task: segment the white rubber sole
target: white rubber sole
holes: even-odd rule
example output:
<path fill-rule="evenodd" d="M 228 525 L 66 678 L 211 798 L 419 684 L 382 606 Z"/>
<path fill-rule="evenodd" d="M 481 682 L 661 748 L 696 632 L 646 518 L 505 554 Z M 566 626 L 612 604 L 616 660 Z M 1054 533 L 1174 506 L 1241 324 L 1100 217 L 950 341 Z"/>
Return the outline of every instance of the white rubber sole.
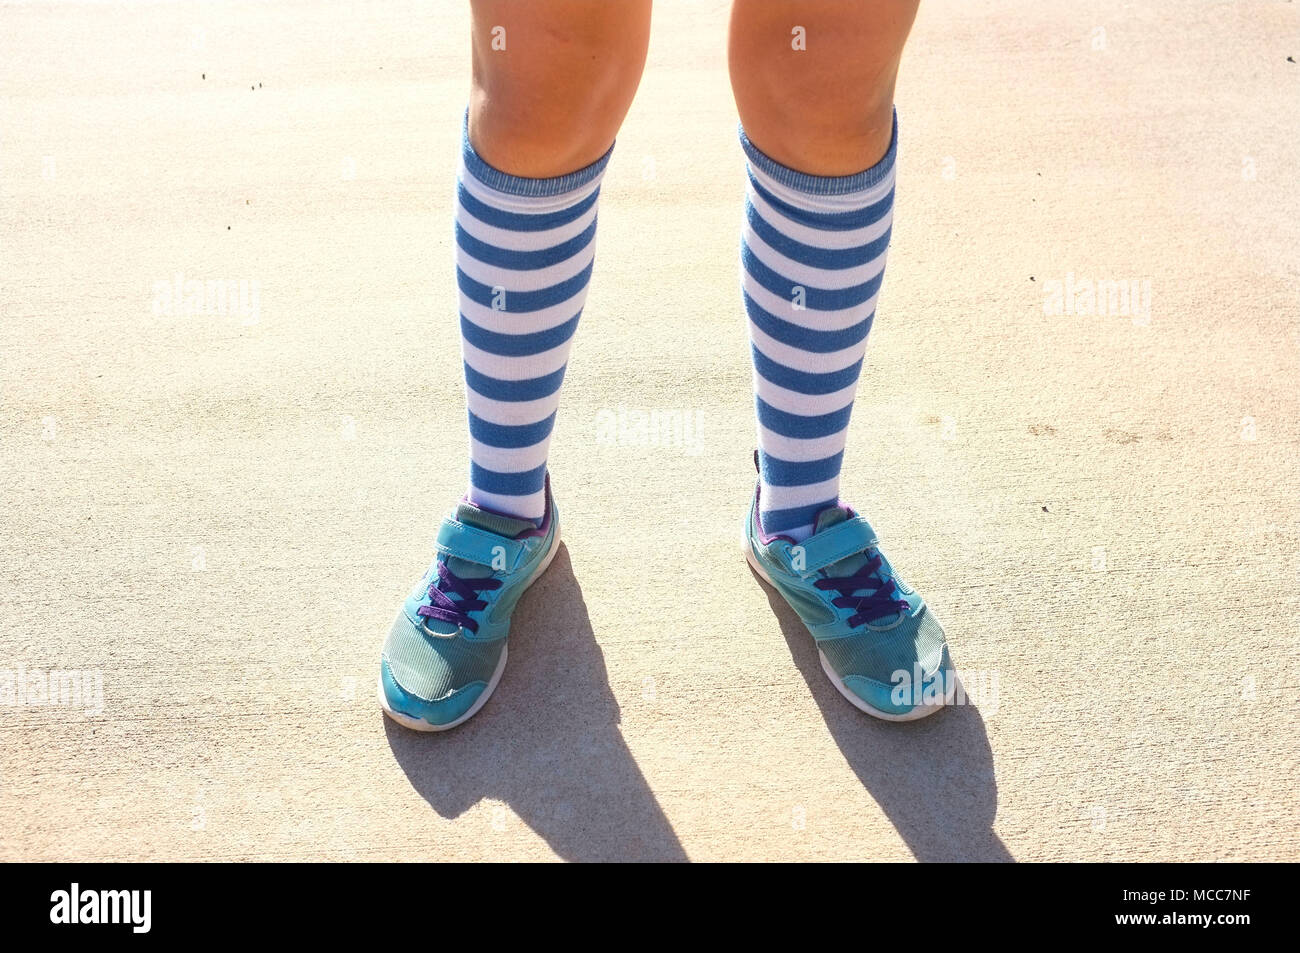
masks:
<path fill-rule="evenodd" d="M 834 671 L 823 653 L 818 649 L 819 660 L 823 670 L 831 682 L 845 699 L 858 709 L 878 719 L 890 722 L 906 722 L 919 720 L 941 710 L 952 702 L 955 697 L 957 686 L 957 679 L 955 673 L 946 691 L 943 701 L 918 706 L 903 714 L 888 713 L 875 708 L 863 700 L 849 689 Z M 743 551 L 749 565 L 765 583 L 781 592 L 754 555 L 746 528 L 742 527 L 741 540 Z"/>
<path fill-rule="evenodd" d="M 504 672 L 508 656 L 508 645 L 503 645 L 501 656 L 484 690 L 467 711 L 460 717 L 445 725 L 435 725 L 422 719 L 394 711 L 389 705 L 383 688 L 382 673 L 378 679 L 377 690 L 379 703 L 385 714 L 395 722 L 411 730 L 427 732 L 440 732 L 452 729 L 467 721 L 479 711 L 493 694 Z M 559 549 L 560 535 L 557 528 L 552 544 L 537 570 L 524 586 L 525 592 L 538 580 L 549 567 Z"/>

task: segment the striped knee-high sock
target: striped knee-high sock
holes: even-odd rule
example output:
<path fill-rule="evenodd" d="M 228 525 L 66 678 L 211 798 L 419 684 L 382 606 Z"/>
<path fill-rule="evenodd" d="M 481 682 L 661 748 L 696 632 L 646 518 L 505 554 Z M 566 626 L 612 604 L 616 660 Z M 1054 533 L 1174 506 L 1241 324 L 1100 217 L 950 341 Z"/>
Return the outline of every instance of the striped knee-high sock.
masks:
<path fill-rule="evenodd" d="M 748 315 L 758 427 L 760 483 L 760 520 L 765 533 L 801 539 L 811 535 L 818 512 L 838 503 L 840 474 L 848 424 L 884 269 L 891 229 L 897 126 L 896 118 L 888 152 L 874 167 L 846 177 L 813 176 L 785 167 L 759 151 L 741 131 L 741 141 L 748 160 L 748 189 L 742 245 L 742 295 Z"/>
<path fill-rule="evenodd" d="M 467 498 L 473 504 L 535 521 L 544 516 L 544 489 L 549 445 L 571 344 L 584 304 L 593 264 L 599 190 L 609 153 L 583 169 L 556 178 L 536 179 L 513 176 L 489 166 L 473 149 L 465 134 L 458 180 L 456 219 L 456 260 L 470 439 L 470 477 Z"/>

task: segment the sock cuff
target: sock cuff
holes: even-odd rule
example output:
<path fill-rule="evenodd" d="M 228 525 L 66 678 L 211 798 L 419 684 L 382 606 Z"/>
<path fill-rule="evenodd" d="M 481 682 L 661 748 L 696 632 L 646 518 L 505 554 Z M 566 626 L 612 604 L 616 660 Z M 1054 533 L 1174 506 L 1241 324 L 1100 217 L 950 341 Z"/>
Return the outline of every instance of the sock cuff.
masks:
<path fill-rule="evenodd" d="M 478 155 L 471 144 L 468 132 L 468 110 L 466 110 L 462 131 L 462 159 L 465 167 L 476 180 L 497 191 L 510 195 L 526 197 L 550 197 L 564 194 L 589 184 L 602 175 L 613 151 L 613 145 L 596 161 L 578 170 L 560 176 L 548 178 L 533 178 L 517 176 L 494 168 Z"/>
<path fill-rule="evenodd" d="M 816 196 L 841 196 L 870 189 L 883 183 L 891 174 L 895 163 L 898 134 L 897 114 L 895 109 L 892 116 L 891 140 L 886 153 L 876 164 L 862 171 L 844 176 L 821 176 L 803 172 L 787 167 L 764 153 L 747 137 L 742 126 L 739 131 L 740 142 L 751 167 L 775 182 L 797 191 Z"/>

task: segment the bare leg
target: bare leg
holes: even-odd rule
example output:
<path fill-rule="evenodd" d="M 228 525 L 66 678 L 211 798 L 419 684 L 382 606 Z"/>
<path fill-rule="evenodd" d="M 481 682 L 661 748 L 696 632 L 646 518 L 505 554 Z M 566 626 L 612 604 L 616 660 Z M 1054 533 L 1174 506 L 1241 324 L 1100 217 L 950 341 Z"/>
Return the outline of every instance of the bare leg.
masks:
<path fill-rule="evenodd" d="M 821 176 L 844 176 L 871 167 L 887 150 L 891 136 L 894 89 L 901 55 L 920 0 L 734 0 L 730 22 L 729 63 L 733 90 L 743 126 L 750 140 L 771 158 L 791 168 Z"/>
<path fill-rule="evenodd" d="M 609 149 L 633 99 L 645 61 L 650 25 L 651 0 L 473 0 L 473 82 L 470 100 L 470 139 L 477 152 L 492 166 L 518 176 L 540 178 L 561 175 L 590 164 Z"/>

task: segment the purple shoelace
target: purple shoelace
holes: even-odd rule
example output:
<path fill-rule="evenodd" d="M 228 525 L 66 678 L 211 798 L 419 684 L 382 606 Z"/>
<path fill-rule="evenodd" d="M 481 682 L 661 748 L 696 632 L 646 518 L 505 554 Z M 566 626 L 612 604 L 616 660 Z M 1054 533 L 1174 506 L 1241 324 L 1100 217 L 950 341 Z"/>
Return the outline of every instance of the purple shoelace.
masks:
<path fill-rule="evenodd" d="M 827 591 L 836 591 L 841 594 L 831 601 L 838 608 L 852 608 L 858 611 L 846 621 L 850 626 L 857 627 L 871 620 L 899 613 L 910 612 L 911 606 L 907 601 L 899 598 L 893 578 L 884 578 L 878 574 L 882 564 L 882 558 L 878 555 L 871 559 L 853 575 L 849 576 L 824 578 L 814 583 L 815 587 Z M 859 590 L 870 590 L 866 596 L 853 595 Z"/>
<path fill-rule="evenodd" d="M 462 627 L 472 632 L 477 632 L 478 624 L 468 613 L 483 610 L 488 604 L 477 597 L 479 592 L 495 590 L 502 585 L 502 580 L 494 578 L 461 578 L 449 569 L 445 562 L 439 561 L 437 567 L 437 579 L 429 585 L 428 594 L 432 604 L 418 608 L 417 615 L 428 618 L 435 618 Z M 452 600 L 451 595 L 459 596 L 459 601 Z"/>

